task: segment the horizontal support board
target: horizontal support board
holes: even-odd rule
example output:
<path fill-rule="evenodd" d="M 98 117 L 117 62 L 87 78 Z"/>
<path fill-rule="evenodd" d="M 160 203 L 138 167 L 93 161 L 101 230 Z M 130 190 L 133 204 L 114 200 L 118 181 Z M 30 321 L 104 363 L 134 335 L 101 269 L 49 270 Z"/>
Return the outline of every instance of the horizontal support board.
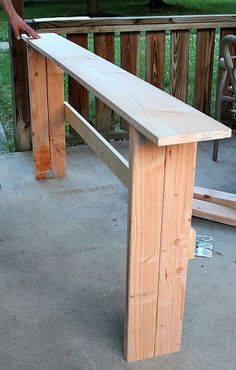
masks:
<path fill-rule="evenodd" d="M 193 216 L 225 224 L 233 226 L 236 226 L 236 209 L 235 209 L 217 204 L 211 203 L 205 201 L 193 199 Z"/>
<path fill-rule="evenodd" d="M 23 39 L 34 48 L 60 66 L 63 70 L 93 93 L 106 104 L 115 111 L 130 124 L 150 140 L 159 146 L 163 146 L 170 145 L 223 138 L 231 136 L 231 130 L 227 127 L 184 103 L 113 64 L 61 37 L 55 34 L 46 34 L 37 40 L 33 40 L 24 35 Z"/>
<path fill-rule="evenodd" d="M 89 146 L 104 162 L 120 180 L 128 188 L 129 178 L 129 167 L 128 163 L 118 151 L 108 142 L 104 138 L 96 129 L 92 126 L 69 104 L 65 102 L 65 119 L 73 128 L 85 141 Z"/>
<path fill-rule="evenodd" d="M 112 17 L 100 18 L 78 17 L 64 17 L 40 18 L 32 20 L 28 20 L 28 23 L 37 30 L 45 32 L 61 32 L 69 33 L 92 32 L 141 31 L 168 30 L 186 29 L 197 28 L 195 29 L 223 27 L 236 27 L 236 14 L 227 15 L 223 15 L 213 15 L 177 16 L 133 17 Z"/>
<path fill-rule="evenodd" d="M 225 206 L 233 208 L 236 208 L 236 194 L 228 193 L 211 189 L 200 187 L 195 186 L 194 189 L 194 198 L 200 200 L 208 202 Z"/>

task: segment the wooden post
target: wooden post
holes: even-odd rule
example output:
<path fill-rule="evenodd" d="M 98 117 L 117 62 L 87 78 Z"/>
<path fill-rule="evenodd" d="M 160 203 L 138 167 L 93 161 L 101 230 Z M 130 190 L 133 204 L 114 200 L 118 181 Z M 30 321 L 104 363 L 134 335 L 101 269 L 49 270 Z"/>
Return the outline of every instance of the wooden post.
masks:
<path fill-rule="evenodd" d="M 134 128 L 130 128 L 130 172 L 128 246 L 127 279 L 127 305 L 125 331 L 125 356 L 129 362 L 152 357 L 156 355 L 180 351 L 188 256 L 189 245 L 196 150 L 196 144 L 186 144 L 163 147 L 158 147 L 145 138 Z"/>
<path fill-rule="evenodd" d="M 64 108 L 63 74 L 60 68 L 43 56 L 33 48 L 29 47 L 28 52 L 28 64 L 29 76 L 30 98 L 32 129 L 32 137 L 35 166 L 35 177 L 39 180 L 51 177 L 65 176 L 66 172 L 65 153 Z"/>
<path fill-rule="evenodd" d="M 14 115 L 13 116 L 15 143 L 16 151 L 26 151 L 31 149 L 31 139 L 30 120 L 29 97 L 28 87 L 27 68 L 27 64 L 26 45 L 23 40 L 18 41 L 14 39 L 11 28 L 9 30 L 9 37 L 11 57 L 12 90 L 13 106 Z M 12 2 L 17 13 L 23 18 L 23 0 L 13 0 Z"/>

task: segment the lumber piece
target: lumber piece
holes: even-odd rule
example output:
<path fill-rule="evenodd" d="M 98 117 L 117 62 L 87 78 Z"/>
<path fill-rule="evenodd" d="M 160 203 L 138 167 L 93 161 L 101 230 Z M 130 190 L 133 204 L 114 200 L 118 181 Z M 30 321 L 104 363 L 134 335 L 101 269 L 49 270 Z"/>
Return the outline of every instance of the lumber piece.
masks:
<path fill-rule="evenodd" d="M 196 199 L 220 205 L 233 208 L 236 208 L 236 194 L 229 193 L 215 190 L 196 186 L 194 188 L 194 199 Z"/>
<path fill-rule="evenodd" d="M 130 127 L 130 178 L 128 228 L 127 285 L 127 303 L 125 323 L 125 344 L 124 348 L 125 356 L 128 362 L 153 357 L 155 350 L 156 316 L 158 293 L 158 281 L 160 260 L 161 238 L 161 216 L 163 204 L 164 171 L 165 155 L 165 148 L 158 147 L 146 139 L 144 145 L 140 145 L 140 135 L 135 128 Z"/>
<path fill-rule="evenodd" d="M 188 89 L 188 80 L 189 58 L 189 30 L 176 30 L 171 32 L 171 78 L 170 93 L 177 98 L 185 102 L 187 101 Z"/>
<path fill-rule="evenodd" d="M 47 87 L 47 81 L 46 58 L 37 51 L 29 46 L 28 49 L 28 72 L 29 76 L 30 98 L 32 133 L 33 151 L 35 166 L 34 165 L 36 179 L 41 180 L 47 178 L 47 174 L 51 173 L 51 166 L 50 145 L 49 141 L 48 114 Z"/>
<path fill-rule="evenodd" d="M 189 259 L 193 259 L 195 254 L 196 235 L 196 232 L 194 228 L 192 226 L 190 229 L 190 233 L 188 249 L 188 257 Z"/>
<path fill-rule="evenodd" d="M 146 33 L 146 80 L 153 85 L 163 90 L 164 89 L 165 71 L 165 31 L 159 31 L 153 32 L 150 31 Z"/>
<path fill-rule="evenodd" d="M 107 165 L 126 187 L 128 187 L 129 177 L 129 167 L 128 163 L 118 151 L 108 142 L 104 138 L 96 129 L 92 126 L 71 106 L 67 103 L 65 103 L 65 118 L 70 124 L 73 128 L 85 141 L 94 151 Z"/>
<path fill-rule="evenodd" d="M 149 84 L 115 65 L 55 34 L 44 34 L 40 39 L 33 40 L 26 36 L 22 36 L 26 42 L 60 66 L 65 71 L 83 85 L 95 94 L 95 95 L 119 114 L 141 133 L 159 146 L 163 146 L 184 143 L 222 138 L 231 136 L 231 130 L 227 127 L 162 91 Z"/>
<path fill-rule="evenodd" d="M 198 109 L 207 114 L 210 114 L 211 100 L 212 78 L 214 52 L 215 36 L 215 30 L 213 29 L 197 30 L 197 43 L 196 64 L 195 77 L 196 75 L 194 90 L 194 106 Z"/>
<path fill-rule="evenodd" d="M 224 206 L 217 204 L 210 203 L 205 201 L 194 199 L 193 202 L 193 216 L 225 224 L 233 226 L 236 226 L 236 209 Z"/>
<path fill-rule="evenodd" d="M 52 173 L 55 177 L 62 177 L 66 175 L 66 163 L 65 140 L 64 110 L 64 74 L 62 70 L 56 64 L 49 60 L 46 61 L 47 73 L 47 89 L 48 111 L 49 138 L 50 144 L 51 169 Z"/>
<path fill-rule="evenodd" d="M 77 33 L 90 32 L 120 32 L 143 31 L 171 30 L 182 29 L 189 29 L 225 27 L 235 28 L 236 20 L 236 15 L 225 15 L 197 15 L 191 16 L 187 15 L 181 16 L 161 16 L 139 17 L 112 17 L 108 18 L 70 17 L 64 17 L 42 18 L 34 19 L 30 21 L 30 25 L 41 32 Z"/>

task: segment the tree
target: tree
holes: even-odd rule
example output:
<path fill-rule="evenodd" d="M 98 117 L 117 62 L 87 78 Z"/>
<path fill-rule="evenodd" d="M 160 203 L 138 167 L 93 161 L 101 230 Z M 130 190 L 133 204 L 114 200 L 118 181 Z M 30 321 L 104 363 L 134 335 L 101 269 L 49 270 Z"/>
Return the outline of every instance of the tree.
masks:
<path fill-rule="evenodd" d="M 96 16 L 99 12 L 99 0 L 87 0 L 87 14 L 90 16 Z"/>

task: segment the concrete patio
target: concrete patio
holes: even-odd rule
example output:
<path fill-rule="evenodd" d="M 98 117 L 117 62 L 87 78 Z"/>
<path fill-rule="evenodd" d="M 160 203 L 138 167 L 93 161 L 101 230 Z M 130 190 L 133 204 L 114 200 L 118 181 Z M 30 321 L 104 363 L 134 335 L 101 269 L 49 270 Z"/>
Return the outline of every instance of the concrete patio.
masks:
<path fill-rule="evenodd" d="M 102 162 L 85 146 L 68 148 L 68 170 L 66 178 L 38 182 L 34 181 L 32 153 L 0 154 L 0 161 L 0 306 L 0 370 L 30 369 L 71 370 L 152 369 L 175 370 L 228 370 L 236 368 L 235 348 L 236 336 L 236 295 L 235 291 L 236 273 L 236 228 L 194 218 L 193 224 L 198 234 L 211 235 L 214 239 L 216 249 L 223 253 L 214 255 L 213 259 L 194 258 L 189 264 L 187 291 L 182 349 L 180 353 L 129 364 L 125 362 L 122 352 L 125 297 L 127 191 Z M 196 185 L 236 193 L 236 137 L 221 142 L 219 159 L 216 163 L 211 160 L 212 144 L 204 142 L 199 145 Z M 123 142 L 116 145 L 123 154 L 127 156 L 127 143 Z"/>

